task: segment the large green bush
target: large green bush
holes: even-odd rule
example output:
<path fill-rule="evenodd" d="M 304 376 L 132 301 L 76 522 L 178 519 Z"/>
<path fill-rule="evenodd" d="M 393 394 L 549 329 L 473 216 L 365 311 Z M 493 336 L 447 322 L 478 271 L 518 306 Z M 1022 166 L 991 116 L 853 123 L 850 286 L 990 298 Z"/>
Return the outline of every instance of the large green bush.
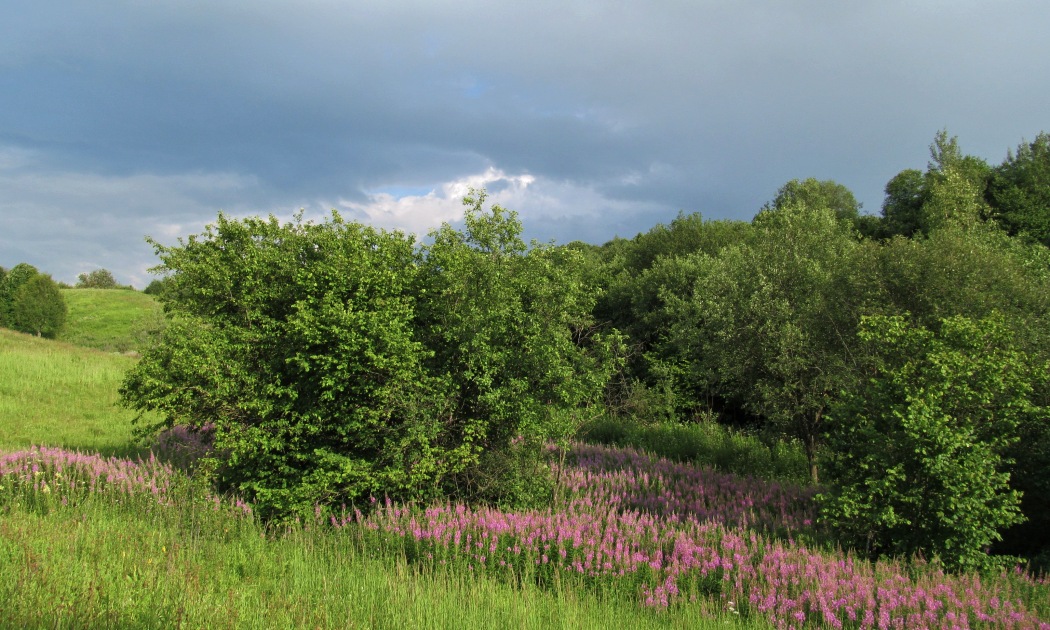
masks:
<path fill-rule="evenodd" d="M 1023 520 L 1019 508 L 1019 493 L 1011 488 L 1007 450 L 1017 442 L 1019 426 L 1032 421 L 1046 422 L 1047 410 L 1030 401 L 1034 382 L 1045 381 L 1047 373 L 1013 345 L 1011 334 L 999 316 L 973 320 L 959 316 L 943 319 L 936 331 L 914 325 L 901 316 L 866 317 L 859 334 L 875 361 L 871 377 L 831 406 L 824 468 L 829 489 L 821 496 L 823 516 L 845 543 L 871 555 L 911 555 L 915 553 L 938 557 L 951 569 L 979 568 L 989 562 L 985 550 L 1000 537 L 1000 530 Z"/>
<path fill-rule="evenodd" d="M 336 214 L 321 224 L 221 217 L 203 233 L 171 247 L 154 244 L 168 279 L 162 297 L 170 322 L 159 343 L 146 352 L 121 389 L 125 403 L 137 409 L 161 411 L 162 425 L 214 426 L 216 452 L 210 463 L 221 483 L 253 499 L 262 513 L 278 517 L 383 496 L 407 500 L 451 496 L 509 502 L 532 501 L 543 484 L 540 444 L 572 435 L 582 407 L 605 386 L 597 366 L 603 342 L 581 338 L 589 328 L 590 292 L 572 277 L 574 252 L 546 247 L 527 248 L 519 239 L 520 222 L 499 208 L 482 211 L 483 194 L 470 198 L 464 233 L 443 226 L 427 247 L 417 247 L 412 236 L 345 222 Z"/>

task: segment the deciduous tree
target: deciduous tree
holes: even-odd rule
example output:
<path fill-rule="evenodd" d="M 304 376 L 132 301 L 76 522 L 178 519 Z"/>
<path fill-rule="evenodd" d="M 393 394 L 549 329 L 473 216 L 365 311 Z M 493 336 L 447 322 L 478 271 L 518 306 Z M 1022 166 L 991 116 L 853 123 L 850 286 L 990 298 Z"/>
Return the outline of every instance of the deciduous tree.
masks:
<path fill-rule="evenodd" d="M 1015 152 L 1010 152 L 1004 162 L 993 170 L 987 192 L 987 198 L 993 210 L 995 220 L 1012 235 L 1024 235 L 1050 247 L 1050 135 L 1043 131 L 1030 143 L 1022 142 Z"/>
<path fill-rule="evenodd" d="M 67 307 L 58 286 L 48 275 L 38 274 L 29 278 L 16 289 L 12 298 L 11 317 L 11 327 L 16 330 L 49 338 L 55 337 L 64 326 L 67 314 Z"/>
<path fill-rule="evenodd" d="M 1006 450 L 1017 441 L 1019 425 L 1032 417 L 1047 418 L 1047 410 L 1031 403 L 1032 380 L 1046 380 L 1046 372 L 1013 345 L 1010 332 L 998 316 L 976 321 L 961 317 L 944 318 L 934 330 L 910 324 L 903 316 L 876 316 L 865 319 L 859 335 L 875 359 L 874 372 L 833 405 L 828 415 L 828 447 L 823 465 L 828 489 L 821 497 L 823 517 L 846 543 L 871 555 L 937 556 L 951 569 L 977 569 L 990 562 L 984 551 L 999 538 L 999 531 L 1022 520 L 1018 492 L 1010 488 Z"/>
<path fill-rule="evenodd" d="M 170 319 L 159 344 L 147 350 L 122 387 L 123 401 L 136 409 L 161 411 L 163 425 L 213 426 L 216 448 L 210 462 L 220 483 L 251 499 L 266 517 L 284 517 L 383 495 L 402 500 L 426 500 L 441 496 L 509 502 L 534 500 L 547 488 L 539 447 L 550 439 L 565 439 L 602 387 L 603 342 L 594 337 L 589 323 L 590 295 L 573 274 L 577 252 L 564 248 L 526 247 L 519 239 L 521 223 L 498 207 L 484 212 L 481 193 L 469 199 L 465 233 L 446 225 L 432 235 L 433 243 L 420 250 L 410 236 L 346 222 L 336 214 L 321 224 L 221 217 L 203 233 L 171 247 L 154 243 L 168 283 L 160 298 Z"/>
<path fill-rule="evenodd" d="M 76 288 L 87 288 L 110 289 L 119 287 L 112 273 L 106 269 L 97 269 L 88 273 L 79 274 Z"/>

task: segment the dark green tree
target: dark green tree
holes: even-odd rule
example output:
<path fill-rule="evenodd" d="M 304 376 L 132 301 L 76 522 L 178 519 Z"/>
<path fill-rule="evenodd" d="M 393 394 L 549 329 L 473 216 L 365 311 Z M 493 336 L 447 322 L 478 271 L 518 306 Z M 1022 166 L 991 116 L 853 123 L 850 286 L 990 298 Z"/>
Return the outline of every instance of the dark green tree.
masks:
<path fill-rule="evenodd" d="M 9 316 L 11 298 L 7 283 L 7 279 L 8 271 L 4 267 L 0 266 L 0 327 L 8 327 L 7 320 Z"/>
<path fill-rule="evenodd" d="M 585 260 L 578 249 L 533 244 L 530 248 L 520 239 L 521 225 L 515 214 L 495 205 L 484 211 L 485 191 L 475 191 L 466 198 L 465 230 L 459 231 L 446 224 L 431 234 L 432 243 L 422 248 L 416 330 L 430 354 L 425 363 L 450 405 L 447 432 L 440 442 L 459 462 L 446 481 L 449 495 L 514 504 L 534 502 L 547 488 L 532 486 L 526 480 L 539 478 L 540 451 L 550 439 L 564 443 L 587 417 L 587 408 L 599 402 L 612 365 L 609 347 L 597 332 L 591 316 L 595 292 L 578 274 Z"/>
<path fill-rule="evenodd" d="M 165 291 L 169 284 L 168 278 L 158 278 L 153 280 L 143 289 L 143 293 L 149 295 L 160 296 Z"/>
<path fill-rule="evenodd" d="M 686 260 L 695 254 L 716 255 L 728 247 L 750 239 L 754 228 L 750 223 L 739 221 L 704 221 L 699 214 L 688 215 L 680 214 L 669 226 L 659 225 L 629 241 L 622 239 L 611 241 L 601 248 L 604 262 L 600 274 L 605 280 L 593 313 L 599 321 L 624 333 L 627 353 L 624 370 L 615 376 L 608 392 L 609 408 L 643 421 L 687 418 L 709 410 L 713 403 L 705 387 L 694 387 L 674 378 L 672 366 L 657 347 L 666 336 L 673 317 L 665 308 L 665 296 L 688 293 L 696 280 L 696 266 Z"/>
<path fill-rule="evenodd" d="M 17 288 L 12 296 L 11 319 L 11 327 L 15 330 L 54 339 L 64 326 L 67 314 L 67 307 L 57 284 L 47 274 L 38 274 L 31 277 Z"/>
<path fill-rule="evenodd" d="M 925 202 L 926 194 L 923 173 L 916 169 L 907 169 L 894 176 L 885 186 L 885 197 L 882 208 L 882 214 L 884 221 L 884 229 L 887 236 L 899 235 L 910 238 L 920 230 L 922 208 Z"/>
<path fill-rule="evenodd" d="M 0 286 L 0 326 L 13 327 L 13 310 L 14 296 L 20 287 L 33 277 L 39 274 L 38 269 L 27 263 L 19 263 L 6 272 L 4 281 Z"/>
<path fill-rule="evenodd" d="M 944 318 L 934 330 L 912 325 L 902 316 L 876 316 L 865 319 L 859 334 L 874 362 L 872 374 L 832 405 L 828 415 L 828 447 L 823 465 L 828 490 L 820 496 L 822 516 L 845 543 L 870 555 L 910 556 L 916 553 L 939 557 L 949 569 L 967 570 L 990 565 L 986 549 L 1000 537 L 999 531 L 1022 520 L 1018 492 L 1011 489 L 1006 452 L 1017 440 L 1020 424 L 1034 417 L 1046 422 L 1047 410 L 1032 403 L 1033 381 L 1046 381 L 1046 369 L 1035 365 L 1013 344 L 1011 333 L 998 316 L 976 321 L 961 317 Z"/>
<path fill-rule="evenodd" d="M 88 273 L 82 273 L 78 275 L 78 280 L 75 288 L 81 288 L 113 289 L 119 287 L 112 273 L 106 269 L 97 269 Z"/>
<path fill-rule="evenodd" d="M 883 223 L 880 235 L 884 238 L 900 235 L 909 238 L 919 234 L 926 234 L 948 216 L 961 212 L 976 214 L 978 219 L 986 219 L 990 211 L 983 198 L 992 172 L 988 164 L 982 159 L 962 153 L 957 138 L 943 130 L 937 133 L 930 147 L 930 159 L 925 173 L 912 169 L 903 170 L 887 183 L 882 211 Z"/>
<path fill-rule="evenodd" d="M 1009 153 L 1005 161 L 992 172 L 987 192 L 987 198 L 996 221 L 1011 235 L 1024 235 L 1050 247 L 1050 135 L 1043 131 L 1030 143 L 1022 142 L 1015 152 Z"/>
<path fill-rule="evenodd" d="M 834 396 L 849 386 L 856 373 L 855 329 L 866 300 L 879 301 L 877 293 L 863 284 L 874 244 L 858 242 L 848 222 L 842 221 L 830 208 L 794 203 L 760 213 L 754 221 L 755 235 L 750 242 L 727 248 L 719 256 L 697 262 L 698 280 L 690 290 L 666 296 L 671 324 L 662 357 L 685 379 L 708 380 L 706 387 L 738 402 L 747 411 L 762 418 L 770 430 L 800 439 L 805 447 L 814 481 L 819 477 L 816 464 L 824 415 Z"/>

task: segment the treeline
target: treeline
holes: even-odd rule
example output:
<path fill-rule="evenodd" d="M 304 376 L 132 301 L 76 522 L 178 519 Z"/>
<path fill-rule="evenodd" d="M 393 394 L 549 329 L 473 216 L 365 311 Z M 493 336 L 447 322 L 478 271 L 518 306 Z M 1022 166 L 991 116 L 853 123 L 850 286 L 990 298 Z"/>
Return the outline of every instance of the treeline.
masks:
<path fill-rule="evenodd" d="M 1050 295 L 1050 137 L 1043 133 L 994 168 L 960 151 L 957 140 L 942 133 L 935 138 L 927 171 L 904 171 L 888 182 L 881 216 L 861 215 L 852 193 L 834 181 L 789 181 L 751 222 L 704 221 L 700 215 L 682 215 L 631 240 L 617 239 L 598 247 L 574 245 L 590 257 L 589 273 L 601 290 L 594 316 L 628 337 L 627 367 L 608 391 L 608 407 L 625 416 L 654 421 L 711 418 L 801 440 L 810 462 L 812 480 L 825 482 L 824 516 L 846 543 L 873 553 L 936 553 L 962 566 L 984 561 L 983 552 L 1007 532 L 999 550 L 1032 555 L 1050 546 L 1050 427 L 1047 423 Z"/>
<path fill-rule="evenodd" d="M 322 224 L 227 218 L 173 247 L 154 243 L 165 277 L 161 299 L 171 320 L 158 345 L 146 352 L 121 389 L 126 405 L 163 414 L 162 426 L 185 425 L 214 434 L 218 454 L 208 464 L 217 483 L 253 500 L 262 513 L 279 518 L 383 498 L 422 500 L 450 497 L 521 504 L 542 500 L 548 490 L 542 450 L 546 441 L 565 441 L 586 421 L 598 415 L 645 423 L 709 420 L 751 428 L 773 439 L 798 439 L 805 448 L 813 481 L 821 483 L 822 522 L 842 543 L 869 555 L 934 555 L 952 570 L 989 566 L 988 550 L 1037 557 L 1050 548 L 1050 367 L 1050 252 L 1048 239 L 1050 139 L 1043 133 L 995 167 L 962 153 L 955 138 L 936 136 L 926 172 L 904 171 L 888 183 L 881 216 L 863 214 L 851 192 L 833 181 L 789 181 L 752 221 L 705 221 L 700 215 L 685 215 L 629 240 L 617 239 L 603 245 L 525 246 L 514 213 L 483 208 L 484 194 L 469 196 L 465 230 L 442 226 L 422 245 L 407 235 L 344 222 L 337 214 Z"/>

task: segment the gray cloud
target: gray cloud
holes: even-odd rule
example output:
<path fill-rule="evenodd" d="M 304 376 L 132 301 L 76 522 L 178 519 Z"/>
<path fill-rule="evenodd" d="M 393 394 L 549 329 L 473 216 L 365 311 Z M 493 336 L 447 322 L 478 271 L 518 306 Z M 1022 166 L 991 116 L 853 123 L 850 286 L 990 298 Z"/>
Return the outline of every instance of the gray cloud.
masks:
<path fill-rule="evenodd" d="M 1045 103 L 1050 101 L 1050 47 L 1043 32 L 1050 19 L 1050 5 L 1038 1 L 758 2 L 396 2 L 332 3 L 318 2 L 137 3 L 27 3 L 6 13 L 0 30 L 0 265 L 27 260 L 69 281 L 90 265 L 105 266 L 138 283 L 154 259 L 140 239 L 144 233 L 173 236 L 197 231 L 220 210 L 263 213 L 352 204 L 361 209 L 390 191 L 409 196 L 398 219 L 377 209 L 368 216 L 424 223 L 449 209 L 445 187 L 495 169 L 509 177 L 529 176 L 531 184 L 504 194 L 543 240 L 629 236 L 686 209 L 714 218 L 749 218 L 788 178 L 832 178 L 852 188 L 868 210 L 877 211 L 884 183 L 902 168 L 923 167 L 932 135 L 942 127 L 959 136 L 964 149 L 997 163 L 1011 146 L 1045 128 Z"/>

